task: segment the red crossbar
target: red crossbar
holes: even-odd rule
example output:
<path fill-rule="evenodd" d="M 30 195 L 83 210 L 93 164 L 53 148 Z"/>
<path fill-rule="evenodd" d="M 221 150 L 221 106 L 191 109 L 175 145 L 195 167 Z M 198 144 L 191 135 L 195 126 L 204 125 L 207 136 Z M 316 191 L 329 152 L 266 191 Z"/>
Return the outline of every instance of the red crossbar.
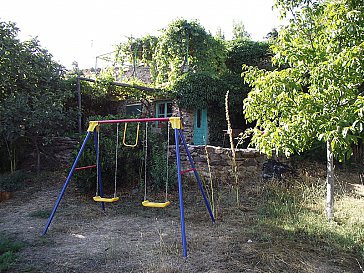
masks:
<path fill-rule="evenodd" d="M 112 120 L 104 120 L 96 121 L 100 124 L 104 124 L 104 123 L 108 124 L 115 123 L 139 122 L 150 122 L 163 121 L 167 122 L 171 119 L 169 118 L 142 118 L 138 119 L 130 119 Z"/>
<path fill-rule="evenodd" d="M 75 171 L 88 169 L 92 168 L 96 168 L 98 166 L 94 165 L 90 165 L 90 166 L 79 167 L 74 169 Z"/>
<path fill-rule="evenodd" d="M 188 172 L 195 171 L 196 169 L 195 168 L 191 168 L 191 169 L 184 170 L 180 172 L 181 175 Z"/>

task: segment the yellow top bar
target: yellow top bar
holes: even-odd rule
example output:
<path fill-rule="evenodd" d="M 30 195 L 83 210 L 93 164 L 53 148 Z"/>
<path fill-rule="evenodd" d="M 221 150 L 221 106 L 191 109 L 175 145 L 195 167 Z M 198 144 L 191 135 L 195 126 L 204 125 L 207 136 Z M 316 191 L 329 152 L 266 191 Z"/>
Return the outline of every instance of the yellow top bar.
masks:
<path fill-rule="evenodd" d="M 99 125 L 99 121 L 90 121 L 89 124 L 89 126 L 87 130 L 89 132 L 93 132 L 98 125 Z"/>
<path fill-rule="evenodd" d="M 102 123 L 112 123 L 131 122 L 142 122 L 153 121 L 157 121 L 161 120 L 166 121 L 169 119 L 167 118 L 150 118 L 148 119 L 134 119 L 114 120 L 107 120 L 95 121 L 91 121 L 89 122 L 89 126 L 87 130 L 88 132 L 92 132 Z M 183 129 L 183 127 L 182 122 L 180 117 L 170 117 L 169 120 L 173 129 Z"/>
<path fill-rule="evenodd" d="M 171 122 L 171 127 L 174 129 L 183 129 L 183 124 L 182 126 L 181 118 L 179 117 L 170 117 L 169 120 L 170 124 Z"/>

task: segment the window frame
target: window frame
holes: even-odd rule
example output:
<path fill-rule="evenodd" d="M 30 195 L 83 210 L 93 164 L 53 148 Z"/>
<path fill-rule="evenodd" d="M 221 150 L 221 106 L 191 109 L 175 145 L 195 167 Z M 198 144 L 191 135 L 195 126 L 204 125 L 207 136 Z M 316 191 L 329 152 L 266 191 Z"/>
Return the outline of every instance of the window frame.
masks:
<path fill-rule="evenodd" d="M 173 102 L 171 101 L 160 101 L 156 102 L 156 115 L 154 115 L 158 118 L 163 118 L 172 117 L 173 113 Z M 168 112 L 168 104 L 172 105 L 171 106 L 170 112 Z M 163 104 L 163 113 L 160 112 L 160 109 Z"/>

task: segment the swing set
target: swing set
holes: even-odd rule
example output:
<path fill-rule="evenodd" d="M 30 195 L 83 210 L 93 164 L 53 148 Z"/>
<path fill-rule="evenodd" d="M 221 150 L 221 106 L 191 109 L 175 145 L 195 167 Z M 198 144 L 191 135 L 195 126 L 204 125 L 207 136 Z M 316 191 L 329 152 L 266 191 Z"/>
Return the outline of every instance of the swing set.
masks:
<path fill-rule="evenodd" d="M 170 124 L 168 123 L 167 139 L 166 174 L 165 197 L 165 202 L 152 202 L 147 199 L 147 178 L 148 146 L 148 122 L 145 122 L 145 130 L 143 143 L 144 161 L 144 199 L 142 205 L 146 207 L 163 208 L 167 207 L 171 203 L 168 199 L 168 195 L 169 157 L 169 134 Z M 96 193 L 93 199 L 96 202 L 101 202 L 112 203 L 118 201 L 120 197 L 117 197 L 117 184 L 118 160 L 119 138 L 119 123 L 117 123 L 116 128 L 116 134 L 115 157 L 115 162 L 114 185 L 114 196 L 110 198 L 100 196 L 99 187 L 99 177 L 97 177 L 96 186 Z M 136 135 L 134 143 L 131 144 L 127 143 L 127 127 L 128 123 L 125 123 L 123 137 L 123 146 L 135 148 L 138 144 L 139 136 L 140 124 L 138 121 L 136 128 Z M 77 168 L 74 170 L 81 170 L 96 167 L 96 169 L 98 165 L 92 165 L 89 166 Z M 100 127 L 97 131 L 98 145 L 100 144 Z M 100 150 L 98 146 L 96 150 Z"/>
<path fill-rule="evenodd" d="M 193 172 L 206 207 L 213 223 L 215 220 L 212 211 L 193 161 L 183 134 L 181 117 L 171 117 L 169 118 L 147 118 L 133 119 L 111 120 L 90 121 L 85 138 L 62 188 L 43 231 L 42 236 L 46 234 L 73 174 L 76 171 L 92 168 L 97 168 L 96 195 L 92 198 L 96 202 L 100 202 L 103 210 L 105 210 L 105 203 L 112 203 L 120 200 L 117 194 L 117 173 L 119 141 L 119 124 L 124 122 L 123 145 L 129 147 L 137 147 L 139 136 L 140 123 L 145 123 L 145 131 L 143 144 L 144 156 L 144 200 L 141 204 L 145 207 L 158 208 L 164 208 L 172 204 L 168 200 L 168 176 L 169 140 L 169 131 L 170 127 L 174 130 L 175 150 L 179 198 L 180 220 L 182 240 L 183 256 L 187 258 L 187 246 L 185 226 L 184 207 L 182 187 L 182 174 L 189 172 Z M 166 172 L 165 202 L 152 202 L 147 199 L 147 171 L 148 137 L 148 122 L 168 122 L 168 128 L 167 150 L 166 163 L 167 165 Z M 103 191 L 103 186 L 101 174 L 99 148 L 100 138 L 100 128 L 104 124 L 116 124 L 115 166 L 114 181 L 114 195 L 111 197 L 105 197 Z M 91 135 L 93 133 L 96 158 L 96 164 L 88 166 L 76 168 L 78 162 Z M 128 123 L 137 123 L 136 128 L 136 137 L 134 143 L 127 143 L 127 129 Z M 183 146 L 190 164 L 191 168 L 186 170 L 181 170 L 180 147 L 180 143 Z"/>

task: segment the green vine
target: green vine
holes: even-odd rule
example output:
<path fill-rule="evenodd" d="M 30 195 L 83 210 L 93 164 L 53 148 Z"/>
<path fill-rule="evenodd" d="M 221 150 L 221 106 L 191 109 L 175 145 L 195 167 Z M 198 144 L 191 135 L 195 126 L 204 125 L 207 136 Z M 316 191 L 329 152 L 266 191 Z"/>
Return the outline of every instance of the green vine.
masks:
<path fill-rule="evenodd" d="M 150 68 L 151 73 L 154 83 L 160 86 L 166 87 L 172 84 L 181 76 L 187 72 L 193 72 L 204 73 L 217 76 L 225 72 L 226 68 L 225 64 L 226 52 L 224 42 L 220 39 L 216 39 L 209 33 L 196 21 L 188 21 L 184 19 L 177 19 L 169 24 L 162 32 L 161 36 L 157 37 L 148 35 L 141 38 L 129 38 L 126 42 L 119 44 L 116 48 L 116 58 L 119 64 L 123 64 L 127 62 L 135 64 L 137 60 Z"/>

